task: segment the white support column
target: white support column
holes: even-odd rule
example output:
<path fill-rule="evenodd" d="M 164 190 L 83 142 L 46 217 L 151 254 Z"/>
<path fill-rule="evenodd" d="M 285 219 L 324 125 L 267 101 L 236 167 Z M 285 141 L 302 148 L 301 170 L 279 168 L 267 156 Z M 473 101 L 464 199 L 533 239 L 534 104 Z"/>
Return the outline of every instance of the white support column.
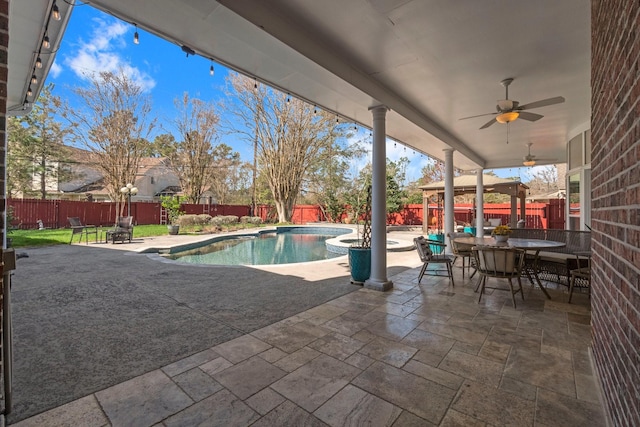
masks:
<path fill-rule="evenodd" d="M 484 194 L 483 177 L 483 168 L 479 168 L 475 170 L 477 175 L 476 192 L 476 237 L 483 237 L 484 233 L 484 203 L 483 198 Z"/>
<path fill-rule="evenodd" d="M 449 148 L 443 150 L 445 153 L 445 181 L 444 204 L 445 243 L 447 235 L 454 232 L 455 217 L 454 216 L 454 176 L 453 154 L 454 150 Z M 446 252 L 451 254 L 451 248 L 447 245 Z"/>
<path fill-rule="evenodd" d="M 517 210 L 518 206 L 517 201 L 518 199 L 517 195 L 511 195 L 511 210 L 510 227 L 515 228 L 516 228 L 517 222 Z"/>
<path fill-rule="evenodd" d="M 392 289 L 393 283 L 387 279 L 386 238 L 386 125 L 386 117 L 387 107 L 383 106 L 371 107 L 373 119 L 372 177 L 372 205 L 371 238 L 371 271 L 370 278 L 363 283 L 365 288 L 381 291 Z"/>

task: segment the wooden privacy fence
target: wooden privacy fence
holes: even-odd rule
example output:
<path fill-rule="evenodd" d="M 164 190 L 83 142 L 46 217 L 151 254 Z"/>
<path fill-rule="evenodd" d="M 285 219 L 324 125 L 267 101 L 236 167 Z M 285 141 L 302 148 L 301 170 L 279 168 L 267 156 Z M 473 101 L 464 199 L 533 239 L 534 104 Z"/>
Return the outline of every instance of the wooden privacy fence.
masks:
<path fill-rule="evenodd" d="M 57 200 L 22 199 L 9 199 L 8 204 L 13 210 L 13 220 L 11 226 L 23 229 L 31 229 L 38 228 L 38 219 L 48 228 L 60 228 L 69 227 L 67 217 L 80 217 L 83 223 L 101 226 L 114 225 L 116 217 L 127 214 L 127 203 L 122 203 Z M 526 208 L 526 228 L 545 228 L 564 229 L 564 199 L 544 203 L 527 203 Z M 251 207 L 243 205 L 193 204 L 183 204 L 182 209 L 189 214 L 207 214 L 212 216 L 233 215 L 240 217 L 251 215 Z M 161 204 L 157 202 L 132 202 L 130 208 L 135 224 L 139 225 L 164 223 Z M 423 225 L 423 205 L 419 204 L 406 205 L 401 212 L 387 215 L 387 223 L 391 225 Z M 291 222 L 298 224 L 327 220 L 320 206 L 315 205 L 296 205 Z M 503 223 L 510 223 L 511 204 L 484 204 L 484 218 L 501 218 Z M 456 204 L 454 209 L 455 219 L 463 223 L 471 223 L 474 213 L 473 204 Z M 267 222 L 277 222 L 277 217 L 274 206 L 259 205 L 255 214 Z M 435 205 L 428 205 L 428 226 L 433 229 L 437 226 L 438 220 L 442 221 L 442 208 Z"/>

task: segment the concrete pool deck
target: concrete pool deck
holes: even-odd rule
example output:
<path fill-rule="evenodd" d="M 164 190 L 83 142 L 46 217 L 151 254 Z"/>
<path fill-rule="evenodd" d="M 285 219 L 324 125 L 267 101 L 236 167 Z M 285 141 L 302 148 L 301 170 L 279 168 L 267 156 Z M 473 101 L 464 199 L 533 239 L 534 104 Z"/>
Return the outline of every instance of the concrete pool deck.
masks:
<path fill-rule="evenodd" d="M 389 276 L 394 282 L 394 289 L 384 294 L 349 284 L 346 257 L 314 263 L 253 267 L 192 267 L 154 261 L 151 257 L 129 250 L 193 239 L 189 236 L 165 236 L 122 244 L 84 244 L 24 250 L 30 258 L 20 259 L 13 279 L 14 343 L 14 411 L 7 419 L 20 427 L 42 425 L 120 426 L 261 425 L 341 425 L 371 421 L 376 425 L 603 425 L 603 415 L 589 361 L 589 301 L 586 294 L 574 295 L 574 304 L 566 304 L 566 289 L 550 290 L 553 300 L 546 300 L 540 290 L 526 286 L 525 300 L 514 310 L 506 293 L 490 291 L 478 305 L 472 281 L 462 279 L 460 268 L 454 269 L 456 284 L 453 288 L 445 277 L 427 276 L 417 285 L 419 261 L 416 251 L 388 253 Z"/>

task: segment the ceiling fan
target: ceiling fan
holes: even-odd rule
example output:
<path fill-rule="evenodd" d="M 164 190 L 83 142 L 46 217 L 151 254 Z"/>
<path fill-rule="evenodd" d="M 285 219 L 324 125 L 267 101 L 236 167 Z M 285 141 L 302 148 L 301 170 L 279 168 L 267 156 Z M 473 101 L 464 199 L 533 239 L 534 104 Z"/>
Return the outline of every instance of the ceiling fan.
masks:
<path fill-rule="evenodd" d="M 523 157 L 523 165 L 526 166 L 531 167 L 535 165 L 537 161 L 554 161 L 557 159 L 549 159 L 539 158 L 536 156 L 531 154 L 531 146 L 534 144 L 530 142 L 526 144 L 528 147 L 528 153 L 527 155 Z"/>
<path fill-rule="evenodd" d="M 508 87 L 513 82 L 514 78 L 506 78 L 500 82 L 505 89 L 506 95 L 504 100 L 497 100 L 496 112 L 488 113 L 466 117 L 459 119 L 462 120 L 490 115 L 496 115 L 490 121 L 483 125 L 480 129 L 485 129 L 497 122 L 503 124 L 512 122 L 519 118 L 530 121 L 536 121 L 544 117 L 542 115 L 525 111 L 526 110 L 562 103 L 565 101 L 565 97 L 559 96 L 537 101 L 519 106 L 519 101 L 510 100 L 508 94 Z"/>

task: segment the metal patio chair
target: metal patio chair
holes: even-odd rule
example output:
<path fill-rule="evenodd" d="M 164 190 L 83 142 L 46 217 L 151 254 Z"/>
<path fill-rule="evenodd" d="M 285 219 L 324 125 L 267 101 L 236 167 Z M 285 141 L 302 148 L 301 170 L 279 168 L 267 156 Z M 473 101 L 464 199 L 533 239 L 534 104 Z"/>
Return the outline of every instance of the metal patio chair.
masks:
<path fill-rule="evenodd" d="M 80 233 L 80 238 L 78 242 L 80 244 L 84 235 L 86 243 L 88 245 L 88 239 L 91 234 L 95 235 L 95 241 L 98 242 L 98 228 L 94 225 L 83 225 L 79 217 L 68 217 L 72 232 L 71 236 L 70 243 L 71 244 L 75 235 Z"/>

